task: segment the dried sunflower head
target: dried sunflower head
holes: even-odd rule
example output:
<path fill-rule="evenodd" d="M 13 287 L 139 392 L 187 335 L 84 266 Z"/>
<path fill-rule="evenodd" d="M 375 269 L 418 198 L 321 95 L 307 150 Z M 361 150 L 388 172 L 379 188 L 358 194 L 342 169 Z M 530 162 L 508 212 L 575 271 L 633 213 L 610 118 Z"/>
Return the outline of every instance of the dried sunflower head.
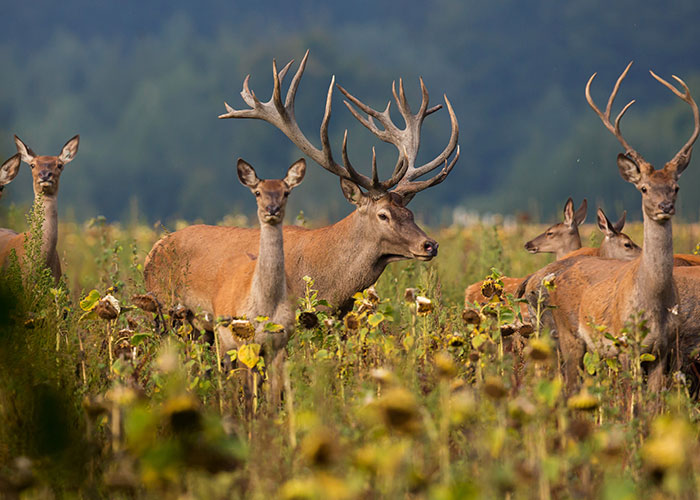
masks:
<path fill-rule="evenodd" d="M 377 402 L 381 417 L 387 427 L 394 430 L 407 434 L 416 434 L 420 429 L 420 414 L 418 405 L 412 393 L 403 388 L 395 387 L 386 391 L 381 399 Z"/>
<path fill-rule="evenodd" d="M 433 312 L 434 306 L 432 302 L 429 298 L 422 296 L 417 296 L 416 299 L 416 307 L 417 305 L 416 313 L 420 316 L 425 316 Z"/>

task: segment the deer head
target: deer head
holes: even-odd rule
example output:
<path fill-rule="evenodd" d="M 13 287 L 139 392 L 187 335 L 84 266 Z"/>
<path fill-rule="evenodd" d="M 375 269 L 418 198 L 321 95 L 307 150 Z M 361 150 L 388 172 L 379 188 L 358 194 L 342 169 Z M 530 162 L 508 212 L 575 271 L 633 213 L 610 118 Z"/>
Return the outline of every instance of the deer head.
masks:
<path fill-rule="evenodd" d="M 256 198 L 258 218 L 261 224 L 276 225 L 283 221 L 289 193 L 295 187 L 300 184 L 304 177 L 306 168 L 306 161 L 302 158 L 290 166 L 286 175 L 283 179 L 260 180 L 257 176 L 253 167 L 240 158 L 237 165 L 238 176 L 241 183 L 250 189 Z"/>
<path fill-rule="evenodd" d="M 628 236 L 622 232 L 626 219 L 626 211 L 624 211 L 620 219 L 615 224 L 611 223 L 602 209 L 598 208 L 597 213 L 597 220 L 598 226 L 604 236 L 600 246 L 600 257 L 617 259 L 622 260 L 631 260 L 639 256 L 642 249 Z"/>
<path fill-rule="evenodd" d="M 564 218 L 563 222 L 555 224 L 546 229 L 544 232 L 533 239 L 525 243 L 525 249 L 531 253 L 555 253 L 558 258 L 581 247 L 581 242 L 578 228 L 585 220 L 587 212 L 587 201 L 585 198 L 578 209 L 574 211 L 574 203 L 570 196 L 564 206 Z"/>
<path fill-rule="evenodd" d="M 617 160 L 618 168 L 623 179 L 633 184 L 642 196 L 642 209 L 645 217 L 660 224 L 667 222 L 675 213 L 675 203 L 679 187 L 677 182 L 681 174 L 689 164 L 693 145 L 700 132 L 700 112 L 685 82 L 676 76 L 672 75 L 685 91 L 681 93 L 677 88 L 651 71 L 652 76 L 685 102 L 689 104 L 693 112 L 695 126 L 694 131 L 690 138 L 674 157 L 662 168 L 657 170 L 626 142 L 620 130 L 620 121 L 624 114 L 635 101 L 631 101 L 620 111 L 613 124 L 610 120 L 611 109 L 617 93 L 632 64 L 631 61 L 618 79 L 609 98 L 605 111 L 601 111 L 595 104 L 590 94 L 590 86 L 597 73 L 591 76 L 586 86 L 585 93 L 587 101 L 609 131 L 613 133 L 625 150 L 624 154 L 619 154 Z"/>
<path fill-rule="evenodd" d="M 50 156 L 36 155 L 20 138 L 15 135 L 14 138 L 18 153 L 25 162 L 30 166 L 33 180 L 33 188 L 35 194 L 42 193 L 47 196 L 55 196 L 58 192 L 60 176 L 65 165 L 73 160 L 78 150 L 79 136 L 77 135 L 70 139 L 63 147 L 58 156 Z"/>
<path fill-rule="evenodd" d="M 383 182 L 379 180 L 374 148 L 372 152 L 372 177 L 361 174 L 352 166 L 347 153 L 348 134 L 345 130 L 342 148 L 342 165 L 337 163 L 333 156 L 328 135 L 332 96 L 335 85 L 333 76 L 327 93 L 325 110 L 320 129 L 321 149 L 316 148 L 304 135 L 296 122 L 294 104 L 296 93 L 308 59 L 307 50 L 282 102 L 281 86 L 293 60 L 278 72 L 276 63 L 273 59 L 273 95 L 269 101 L 261 103 L 249 86 L 250 74 L 245 78 L 241 95 L 251 109 L 237 110 L 225 103 L 227 111 L 218 118 L 250 118 L 265 120 L 280 130 L 303 152 L 324 168 L 340 178 L 342 191 L 346 199 L 357 207 L 357 217 L 363 226 L 363 237 L 377 245 L 381 263 L 408 258 L 431 260 L 437 253 L 438 243 L 429 238 L 415 223 L 412 212 L 405 207 L 416 193 L 443 181 L 455 165 L 459 156 L 457 120 L 449 100 L 444 97 L 452 125 L 451 136 L 445 149 L 431 161 L 420 166 L 415 164 L 420 141 L 421 126 L 425 117 L 439 110 L 442 106 L 428 107 L 428 92 L 421 78 L 422 101 L 418 112 L 413 114 L 406 99 L 402 79 L 397 93 L 395 83 L 392 87 L 393 98 L 406 125 L 404 129 L 396 126 L 390 118 L 391 101 L 383 112 L 377 111 L 363 103 L 340 86 L 336 86 L 348 100 L 344 103 L 356 119 L 381 140 L 395 146 L 398 152 L 398 158 L 391 177 Z M 441 166 L 441 170 L 430 179 L 416 180 Z"/>
<path fill-rule="evenodd" d="M 0 197 L 1 197 L 5 186 L 11 182 L 15 178 L 19 171 L 19 167 L 21 162 L 20 153 L 14 155 L 3 163 L 0 167 Z"/>

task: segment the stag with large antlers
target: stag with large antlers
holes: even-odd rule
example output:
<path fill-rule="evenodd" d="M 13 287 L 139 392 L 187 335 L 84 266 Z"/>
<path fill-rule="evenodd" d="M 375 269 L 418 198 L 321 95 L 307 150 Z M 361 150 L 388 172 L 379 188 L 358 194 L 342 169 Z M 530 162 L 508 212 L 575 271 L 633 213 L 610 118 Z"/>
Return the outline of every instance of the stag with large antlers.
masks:
<path fill-rule="evenodd" d="M 654 78 L 691 106 L 695 124 L 694 132 L 675 157 L 662 168 L 657 170 L 629 145 L 620 132 L 620 120 L 634 101 L 623 107 L 613 123 L 610 118 L 612 105 L 622 82 L 631 67 L 631 62 L 619 77 L 608 100 L 605 111 L 601 111 L 591 98 L 590 89 L 595 74 L 589 79 L 585 92 L 587 101 L 606 127 L 618 140 L 626 151 L 616 159 L 622 178 L 633 184 L 641 194 L 644 229 L 644 242 L 641 257 L 626 263 L 596 258 L 580 258 L 555 278 L 555 297 L 551 297 L 552 303 L 568 321 L 556 322 L 560 336 L 566 334 L 565 328 L 570 328 L 588 347 L 608 356 L 617 352 L 616 346 L 601 333 L 599 326 L 617 336 L 635 313 L 642 314 L 650 331 L 644 341 L 645 350 L 653 354 L 655 360 L 649 367 L 650 387 L 661 387 L 671 334 L 677 325 L 676 311 L 679 300 L 673 279 L 674 259 L 672 244 L 672 217 L 675 213 L 675 203 L 678 191 L 678 179 L 689 163 L 693 144 L 700 133 L 700 113 L 685 83 L 680 78 L 673 76 L 686 92 L 680 92 L 672 85 L 652 72 Z M 583 353 L 579 348 L 572 352 L 563 352 L 563 359 L 573 367 L 577 366 Z"/>
<path fill-rule="evenodd" d="M 453 168 L 459 156 L 457 119 L 449 100 L 444 97 L 452 127 L 450 139 L 444 150 L 430 162 L 416 166 L 422 120 L 442 107 L 428 105 L 428 92 L 421 79 L 422 101 L 418 113 L 412 114 L 400 80 L 398 94 L 393 86 L 393 95 L 406 126 L 402 130 L 390 118 L 390 104 L 383 112 L 375 111 L 338 85 L 339 90 L 347 97 L 345 104 L 354 116 L 381 140 L 395 145 L 399 157 L 389 180 L 380 181 L 373 150 L 371 178 L 361 174 L 351 165 L 347 151 L 348 134 L 346 130 L 342 147 L 342 165 L 336 162 L 331 150 L 328 129 L 335 78 L 331 79 L 320 129 L 321 149 L 315 147 L 300 130 L 295 117 L 295 96 L 308 60 L 308 50 L 292 80 L 283 103 L 281 87 L 292 61 L 279 72 L 273 60 L 274 91 L 269 102 L 261 102 L 249 87 L 250 76 L 246 77 L 241 95 L 251 109 L 237 110 L 226 104 L 227 112 L 219 118 L 247 118 L 264 120 L 282 131 L 297 147 L 325 169 L 339 177 L 343 194 L 357 208 L 350 215 L 333 225 L 311 230 L 292 226 L 284 227 L 285 266 L 292 296 L 303 296 L 305 282 L 301 279 L 307 275 L 313 278 L 320 297 L 342 312 L 351 307 L 353 294 L 366 288 L 377 280 L 388 263 L 404 259 L 430 260 L 437 255 L 438 243 L 430 238 L 415 224 L 413 214 L 406 206 L 416 193 L 442 182 Z M 257 258 L 259 231 L 254 229 L 197 225 L 170 234 L 156 243 L 146 260 L 145 275 L 147 288 L 164 299 L 181 301 L 190 308 L 211 311 L 213 298 L 224 277 L 239 276 L 250 261 Z M 168 255 L 181 259 L 182 264 L 174 270 Z M 427 179 L 417 179 L 441 167 L 437 174 Z"/>

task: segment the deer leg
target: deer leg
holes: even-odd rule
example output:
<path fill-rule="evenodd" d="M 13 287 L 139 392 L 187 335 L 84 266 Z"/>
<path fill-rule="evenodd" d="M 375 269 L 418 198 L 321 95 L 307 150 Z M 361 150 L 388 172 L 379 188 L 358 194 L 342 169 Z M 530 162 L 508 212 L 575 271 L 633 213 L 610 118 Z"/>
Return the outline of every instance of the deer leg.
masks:
<path fill-rule="evenodd" d="M 578 387 L 579 372 L 585 351 L 585 344 L 567 328 L 561 328 L 559 331 L 559 347 L 562 357 L 561 370 L 565 380 L 566 394 L 572 394 Z"/>
<path fill-rule="evenodd" d="M 286 349 L 280 349 L 275 355 L 268 368 L 268 382 L 269 384 L 268 395 L 270 407 L 273 411 L 280 407 L 283 397 L 283 380 L 284 366 L 287 356 Z"/>

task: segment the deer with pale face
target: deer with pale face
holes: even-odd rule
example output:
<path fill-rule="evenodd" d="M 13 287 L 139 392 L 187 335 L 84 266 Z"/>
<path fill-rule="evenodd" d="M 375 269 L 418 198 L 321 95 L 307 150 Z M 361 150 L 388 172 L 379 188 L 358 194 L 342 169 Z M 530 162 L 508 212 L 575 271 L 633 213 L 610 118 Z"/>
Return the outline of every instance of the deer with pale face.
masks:
<path fill-rule="evenodd" d="M 56 247 L 58 236 L 58 221 L 57 198 L 60 177 L 66 164 L 73 160 L 78 151 L 79 137 L 77 134 L 63 146 L 59 155 L 55 156 L 38 155 L 15 135 L 15 142 L 20 158 L 31 167 L 35 201 L 41 199 L 44 218 L 42 226 L 42 244 L 41 253 L 47 266 L 57 281 L 61 275 L 61 266 Z M 14 250 L 21 263 L 24 256 L 25 239 L 29 236 L 26 232 L 21 234 L 5 235 L 0 236 L 0 262 L 5 264 L 10 253 Z"/>

